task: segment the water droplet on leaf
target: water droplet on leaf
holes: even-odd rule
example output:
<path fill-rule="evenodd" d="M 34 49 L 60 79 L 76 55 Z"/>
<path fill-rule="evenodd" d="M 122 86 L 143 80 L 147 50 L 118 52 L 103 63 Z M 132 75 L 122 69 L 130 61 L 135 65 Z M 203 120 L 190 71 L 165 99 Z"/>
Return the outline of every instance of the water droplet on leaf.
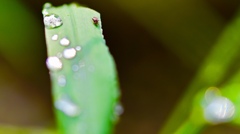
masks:
<path fill-rule="evenodd" d="M 75 57 L 76 55 L 76 50 L 73 48 L 67 48 L 69 49 L 65 49 L 63 52 L 63 57 L 67 59 L 71 59 Z"/>
<path fill-rule="evenodd" d="M 79 66 L 77 65 L 73 65 L 72 68 L 73 71 L 76 72 L 79 70 Z"/>
<path fill-rule="evenodd" d="M 61 70 L 62 68 L 62 63 L 58 57 L 48 57 L 46 61 L 46 62 L 48 69 L 55 71 L 57 70 Z"/>
<path fill-rule="evenodd" d="M 81 49 L 80 45 L 79 47 L 78 45 L 76 48 L 77 51 L 80 51 Z"/>
<path fill-rule="evenodd" d="M 60 44 L 63 46 L 68 46 L 70 43 L 69 39 L 65 38 L 63 38 L 60 40 Z"/>
<path fill-rule="evenodd" d="M 51 39 L 54 41 L 58 40 L 58 35 L 56 34 L 54 35 L 53 35 Z"/>
<path fill-rule="evenodd" d="M 58 77 L 58 85 L 62 87 L 64 87 L 65 86 L 67 82 L 65 77 L 66 76 L 62 75 Z"/>
<path fill-rule="evenodd" d="M 61 26 L 63 23 L 61 19 L 58 15 L 54 14 L 47 14 L 49 15 L 45 15 L 44 18 L 44 23 L 45 27 L 49 29 L 53 29 Z"/>
<path fill-rule="evenodd" d="M 117 104 L 115 107 L 115 114 L 118 116 L 122 115 L 124 113 L 124 109 L 122 105 L 121 104 Z"/>
<path fill-rule="evenodd" d="M 54 103 L 56 109 L 60 110 L 61 111 L 67 115 L 73 117 L 75 117 L 79 115 L 80 113 L 80 111 L 77 105 L 75 104 L 69 99 L 65 97 L 62 98 L 58 100 Z"/>
<path fill-rule="evenodd" d="M 224 97 L 216 97 L 205 107 L 204 112 L 205 119 L 210 122 L 214 124 L 226 122 L 228 122 L 232 120 L 235 113 L 235 107 L 233 103 L 228 99 Z"/>
<path fill-rule="evenodd" d="M 43 15 L 45 16 L 49 14 L 47 10 L 48 9 L 43 9 L 42 12 Z"/>
<path fill-rule="evenodd" d="M 44 9 L 48 9 L 52 7 L 52 4 L 50 3 L 45 3 L 43 7 Z"/>

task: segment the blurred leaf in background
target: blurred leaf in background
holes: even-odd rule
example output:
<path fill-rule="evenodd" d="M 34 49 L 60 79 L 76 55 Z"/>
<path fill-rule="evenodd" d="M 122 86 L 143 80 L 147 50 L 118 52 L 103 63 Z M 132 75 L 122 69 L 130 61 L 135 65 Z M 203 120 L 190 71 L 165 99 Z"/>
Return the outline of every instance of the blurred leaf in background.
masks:
<path fill-rule="evenodd" d="M 43 38 L 43 31 L 41 28 L 41 22 L 39 22 L 29 8 L 21 2 L 17 0 L 13 0 L 9 1 L 1 1 L 0 8 L 1 21 L 0 22 L 0 60 L 1 64 L 0 68 L 0 104 L 1 108 L 0 113 L 0 122 L 3 123 L 21 125 L 46 125 L 52 122 L 51 105 L 49 90 L 48 74 L 46 73 L 45 60 L 45 53 L 46 55 L 45 44 Z"/>

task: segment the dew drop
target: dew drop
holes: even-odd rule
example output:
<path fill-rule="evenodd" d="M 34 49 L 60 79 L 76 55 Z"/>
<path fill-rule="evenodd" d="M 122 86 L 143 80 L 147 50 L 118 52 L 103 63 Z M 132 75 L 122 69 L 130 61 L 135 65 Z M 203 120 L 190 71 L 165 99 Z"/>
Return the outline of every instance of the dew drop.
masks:
<path fill-rule="evenodd" d="M 67 59 L 71 59 L 75 57 L 76 55 L 76 50 L 73 48 L 67 48 L 69 49 L 65 49 L 63 52 L 63 57 Z"/>
<path fill-rule="evenodd" d="M 65 77 L 66 76 L 62 75 L 58 77 L 58 85 L 62 87 L 64 87 L 65 86 L 67 82 Z"/>
<path fill-rule="evenodd" d="M 80 51 L 82 48 L 79 46 L 77 46 L 76 49 L 78 51 Z"/>
<path fill-rule="evenodd" d="M 114 109 L 113 114 L 111 117 L 111 119 L 114 123 L 115 122 L 119 119 L 119 116 L 123 114 L 124 110 L 124 109 L 120 103 L 119 103 L 114 107 L 113 111 Z"/>
<path fill-rule="evenodd" d="M 220 90 L 216 87 L 210 87 L 206 90 L 205 94 L 205 98 L 206 102 L 210 102 L 217 97 L 220 97 L 221 95 Z"/>
<path fill-rule="evenodd" d="M 49 14 L 47 10 L 48 9 L 43 9 L 42 12 L 43 15 L 45 16 Z"/>
<path fill-rule="evenodd" d="M 61 19 L 58 15 L 54 14 L 48 14 L 44 16 L 44 21 L 45 27 L 49 29 L 53 29 L 61 26 L 63 23 Z"/>
<path fill-rule="evenodd" d="M 62 63 L 58 57 L 48 57 L 46 61 L 46 62 L 48 69 L 53 70 L 51 71 L 61 70 L 62 68 Z"/>
<path fill-rule="evenodd" d="M 76 72 L 79 70 L 79 66 L 77 65 L 73 65 L 72 68 L 73 71 Z"/>
<path fill-rule="evenodd" d="M 69 38 L 68 40 L 65 36 L 65 38 L 63 38 L 60 40 L 60 44 L 63 46 L 67 46 L 71 44 L 70 43 Z"/>
<path fill-rule="evenodd" d="M 228 99 L 224 97 L 216 97 L 205 107 L 204 112 L 204 116 L 207 121 L 212 123 L 215 124 L 226 122 L 228 122 L 232 120 L 235 113 L 235 107 L 233 103 Z"/>
<path fill-rule="evenodd" d="M 123 114 L 124 113 L 124 109 L 122 105 L 121 104 L 117 104 L 115 107 L 115 115 L 119 116 Z"/>
<path fill-rule="evenodd" d="M 80 111 L 77 105 L 72 102 L 71 100 L 65 97 L 62 98 L 58 100 L 54 103 L 55 108 L 63 112 L 64 113 L 69 116 L 74 117 L 78 116 L 80 113 Z"/>
<path fill-rule="evenodd" d="M 48 9 L 52 7 L 52 4 L 50 3 L 45 3 L 43 7 L 44 9 Z"/>
<path fill-rule="evenodd" d="M 51 39 L 54 41 L 58 40 L 58 35 L 56 34 L 54 35 L 53 35 Z"/>

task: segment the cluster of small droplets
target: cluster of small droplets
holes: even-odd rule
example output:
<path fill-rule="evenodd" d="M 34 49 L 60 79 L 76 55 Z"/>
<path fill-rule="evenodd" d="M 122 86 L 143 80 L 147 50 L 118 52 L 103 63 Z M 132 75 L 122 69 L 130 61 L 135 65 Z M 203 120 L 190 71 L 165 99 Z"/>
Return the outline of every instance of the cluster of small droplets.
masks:
<path fill-rule="evenodd" d="M 62 51 L 64 52 L 60 52 L 56 54 L 58 55 L 51 57 L 49 57 L 46 62 L 47 66 L 50 70 L 55 70 L 53 71 L 61 70 L 63 65 L 60 59 L 60 58 L 71 59 L 75 57 L 77 53 L 77 51 L 81 51 L 81 46 L 77 46 L 74 48 L 67 48 Z M 53 29 L 59 27 L 63 25 L 62 19 L 57 15 L 55 14 L 49 14 L 48 11 L 52 6 L 50 3 L 46 3 L 42 12 L 44 16 L 44 21 L 45 27 L 49 29 Z M 60 39 L 59 43 L 60 45 L 65 47 L 69 46 L 71 42 L 67 37 L 64 37 Z M 58 85 L 62 87 L 66 85 L 66 78 L 63 76 L 59 76 L 58 79 Z M 83 64 L 76 64 L 72 66 L 72 70 L 76 72 L 77 71 L 81 68 L 85 66 L 84 62 Z M 99 25 L 99 18 L 95 17 L 92 18 L 93 23 L 95 26 Z M 52 41 L 57 41 L 59 40 L 59 36 L 58 34 L 54 34 L 51 38 Z M 95 68 L 93 67 L 95 66 L 89 66 L 88 70 L 91 72 L 93 72 Z M 102 33 L 102 28 L 101 31 Z"/>

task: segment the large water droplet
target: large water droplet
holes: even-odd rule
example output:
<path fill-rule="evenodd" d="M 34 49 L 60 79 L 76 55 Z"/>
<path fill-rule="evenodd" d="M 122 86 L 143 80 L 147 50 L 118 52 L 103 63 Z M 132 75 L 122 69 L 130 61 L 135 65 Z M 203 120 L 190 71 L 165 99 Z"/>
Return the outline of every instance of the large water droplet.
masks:
<path fill-rule="evenodd" d="M 235 113 L 235 107 L 233 103 L 228 99 L 224 97 L 216 97 L 205 107 L 204 112 L 205 119 L 210 122 L 214 124 L 226 122 L 228 122 L 232 120 Z"/>
<path fill-rule="evenodd" d="M 67 82 L 65 77 L 66 76 L 62 75 L 58 77 L 58 85 L 62 87 L 64 87 L 65 86 Z"/>
<path fill-rule="evenodd" d="M 71 59 L 75 57 L 76 55 L 76 50 L 73 48 L 67 48 L 69 49 L 65 49 L 63 52 L 63 57 L 67 59 Z"/>
<path fill-rule="evenodd" d="M 44 21 L 45 27 L 49 29 L 53 29 L 61 26 L 63 23 L 61 19 L 58 15 L 54 14 L 48 14 L 44 16 Z"/>
<path fill-rule="evenodd" d="M 60 40 L 60 44 L 63 46 L 67 46 L 71 44 L 70 43 L 69 38 L 68 40 L 65 36 L 65 38 L 63 38 Z"/>
<path fill-rule="evenodd" d="M 48 57 L 46 61 L 46 62 L 48 69 L 55 71 L 57 70 L 61 70 L 62 68 L 62 63 L 58 57 Z"/>
<path fill-rule="evenodd" d="M 58 35 L 56 34 L 54 35 L 53 35 L 51 39 L 54 41 L 58 40 Z"/>
<path fill-rule="evenodd" d="M 66 97 L 64 97 L 60 99 L 54 103 L 56 109 L 60 110 L 61 111 L 67 115 L 73 117 L 75 117 L 79 115 L 80 114 L 80 110 L 77 105 L 72 102 L 71 100 Z"/>

